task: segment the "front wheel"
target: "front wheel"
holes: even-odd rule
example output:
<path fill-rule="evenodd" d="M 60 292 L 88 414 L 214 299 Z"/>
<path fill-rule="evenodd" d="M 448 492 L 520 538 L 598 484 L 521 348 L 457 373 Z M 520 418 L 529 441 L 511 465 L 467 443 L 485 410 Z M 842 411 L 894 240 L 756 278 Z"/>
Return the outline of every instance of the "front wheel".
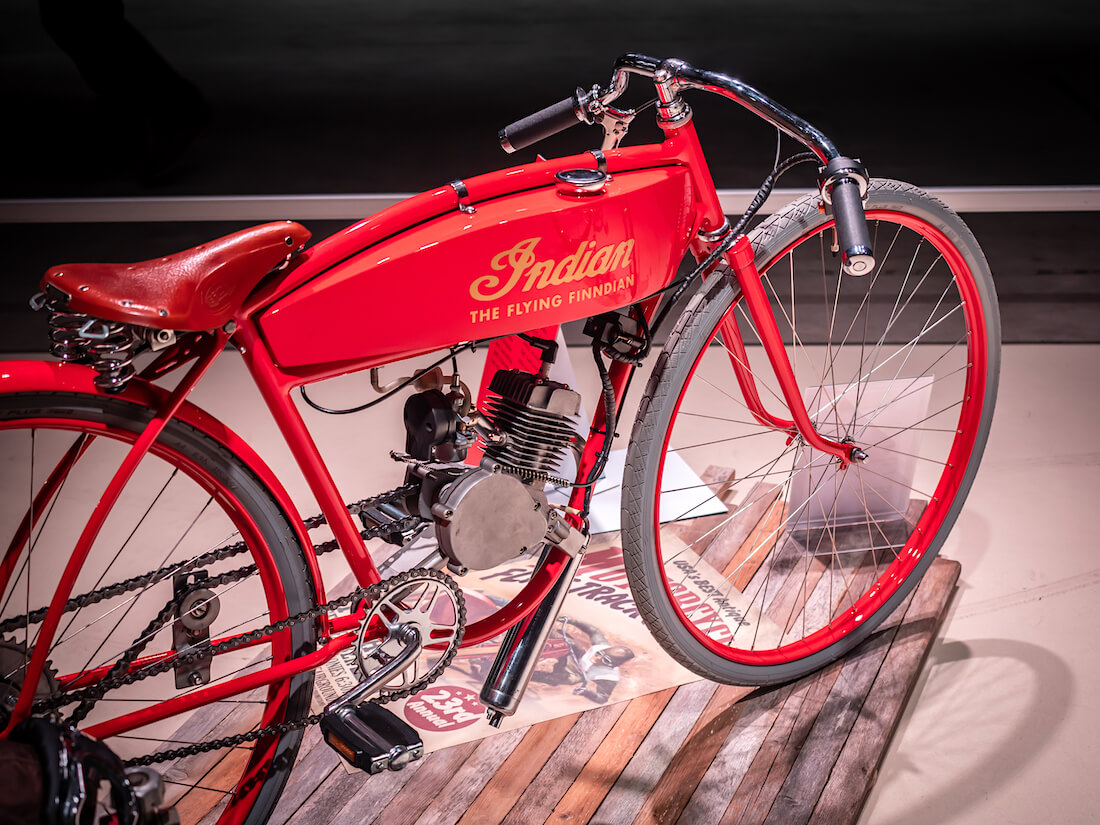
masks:
<path fill-rule="evenodd" d="M 706 282 L 669 337 L 642 399 L 626 462 L 623 502 L 623 540 L 626 568 L 641 615 L 666 650 L 685 666 L 708 678 L 730 683 L 765 684 L 793 680 L 834 660 L 868 636 L 910 592 L 942 546 L 974 479 L 992 420 L 999 368 L 999 322 L 992 278 L 977 242 L 962 221 L 943 204 L 908 184 L 879 180 L 870 187 L 865 211 L 879 265 L 868 277 L 842 275 L 831 216 L 820 213 L 816 196 L 807 196 L 772 216 L 750 234 L 756 261 L 810 418 L 825 438 L 849 442 L 863 453 L 846 468 L 785 431 L 774 429 L 742 392 L 732 365 L 747 361 L 763 409 L 777 419 L 790 418 L 733 274 L 722 268 Z"/>

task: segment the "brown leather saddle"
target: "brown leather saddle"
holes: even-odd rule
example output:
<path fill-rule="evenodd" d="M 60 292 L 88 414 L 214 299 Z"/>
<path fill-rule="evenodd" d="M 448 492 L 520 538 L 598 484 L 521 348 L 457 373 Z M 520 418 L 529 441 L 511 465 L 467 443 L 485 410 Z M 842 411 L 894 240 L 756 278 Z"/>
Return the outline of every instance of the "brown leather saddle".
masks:
<path fill-rule="evenodd" d="M 167 330 L 208 330 L 223 326 L 241 306 L 247 296 L 268 273 L 284 265 L 303 249 L 311 236 L 307 228 L 290 221 L 279 221 L 252 227 L 165 257 L 134 263 L 91 263 L 62 265 L 49 269 L 42 280 L 43 288 L 54 287 L 69 296 L 68 307 L 72 311 L 108 320 Z"/>

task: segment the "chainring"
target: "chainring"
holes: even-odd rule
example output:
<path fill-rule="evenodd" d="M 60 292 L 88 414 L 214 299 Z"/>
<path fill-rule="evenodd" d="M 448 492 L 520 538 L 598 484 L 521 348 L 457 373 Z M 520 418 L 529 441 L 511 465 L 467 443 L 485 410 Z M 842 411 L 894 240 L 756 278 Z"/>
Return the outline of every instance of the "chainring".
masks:
<path fill-rule="evenodd" d="M 361 673 L 366 675 L 389 662 L 404 646 L 391 632 L 381 639 L 365 639 L 366 633 L 380 624 L 391 631 L 399 624 L 412 625 L 418 630 L 423 647 L 420 655 L 410 667 L 381 688 L 377 697 L 378 701 L 390 701 L 410 695 L 424 688 L 440 675 L 456 654 L 465 630 L 466 609 L 463 594 L 453 578 L 438 570 L 422 568 L 412 570 L 381 582 L 383 592 L 367 604 L 356 647 L 357 659 Z"/>

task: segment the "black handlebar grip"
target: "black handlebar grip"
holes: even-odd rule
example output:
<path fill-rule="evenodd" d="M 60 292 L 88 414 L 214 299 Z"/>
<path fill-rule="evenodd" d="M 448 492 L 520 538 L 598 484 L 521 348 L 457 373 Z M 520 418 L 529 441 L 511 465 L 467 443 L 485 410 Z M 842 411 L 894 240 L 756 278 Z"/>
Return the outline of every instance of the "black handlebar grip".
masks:
<path fill-rule="evenodd" d="M 838 241 L 841 252 L 843 269 L 847 275 L 866 275 L 872 271 L 875 264 L 858 182 L 849 178 L 837 182 L 833 187 L 831 193 L 833 210 L 836 221 Z"/>
<path fill-rule="evenodd" d="M 576 97 L 569 97 L 505 127 L 497 134 L 503 149 L 509 153 L 526 148 L 542 140 L 584 121 L 577 113 Z"/>
<path fill-rule="evenodd" d="M 866 171 L 858 161 L 842 157 L 833 159 L 822 172 L 823 191 L 831 201 L 836 224 L 837 238 L 842 258 L 842 268 L 846 274 L 860 276 L 870 274 L 875 266 L 870 237 L 863 208 L 862 188 L 869 182 Z"/>

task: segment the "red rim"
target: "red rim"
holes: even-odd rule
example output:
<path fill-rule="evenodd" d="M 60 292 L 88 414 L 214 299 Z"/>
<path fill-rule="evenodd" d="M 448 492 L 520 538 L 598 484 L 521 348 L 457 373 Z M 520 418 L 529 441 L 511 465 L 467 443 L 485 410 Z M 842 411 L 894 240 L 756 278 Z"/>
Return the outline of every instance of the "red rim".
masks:
<path fill-rule="evenodd" d="M 250 558 L 256 565 L 264 593 L 271 623 L 289 616 L 286 593 L 274 558 L 254 521 L 237 497 L 208 473 L 202 465 L 158 441 L 149 452 L 170 466 L 178 468 L 197 485 L 215 500 L 248 546 Z M 222 825 L 243 822 L 252 809 L 279 744 L 280 736 L 256 742 L 247 763 L 242 766 L 240 778 L 219 821 Z M 75 418 L 34 417 L 0 421 L 0 431 L 23 430 L 50 430 L 92 434 L 94 438 L 104 437 L 127 444 L 134 442 L 140 433 L 110 426 L 106 423 Z M 270 684 L 259 727 L 281 722 L 285 717 L 290 696 L 290 679 Z M 291 640 L 288 633 L 280 633 L 271 640 L 272 665 L 288 660 L 291 656 Z M 151 708 L 145 708 L 134 714 L 134 721 L 119 733 L 139 729 L 150 722 Z M 97 726 L 109 724 L 111 720 L 98 720 Z M 31 673 L 29 677 L 36 680 L 38 674 Z M 5 563 L 5 568 L 15 566 Z"/>
<path fill-rule="evenodd" d="M 934 493 L 899 555 L 850 607 L 823 627 L 805 637 L 771 649 L 747 650 L 720 643 L 704 633 L 685 613 L 673 592 L 667 575 L 661 543 L 659 507 L 654 506 L 654 531 L 658 565 L 665 594 L 682 626 L 711 653 L 733 662 L 755 666 L 779 665 L 803 659 L 819 652 L 851 634 L 882 608 L 919 564 L 937 535 L 963 481 L 976 441 L 982 418 L 987 368 L 986 328 L 981 299 L 966 261 L 954 244 L 934 226 L 910 214 L 888 210 L 869 210 L 866 214 L 868 221 L 888 219 L 913 231 L 930 242 L 948 263 L 963 302 L 968 338 L 965 390 L 956 433 L 947 459 L 948 469 L 942 474 Z M 716 323 L 714 332 L 702 348 L 684 383 L 665 432 L 655 489 L 660 490 L 671 434 L 687 389 L 720 326 Z M 771 266 L 796 247 L 832 227 L 833 221 L 828 222 L 799 238 L 773 257 Z"/>

